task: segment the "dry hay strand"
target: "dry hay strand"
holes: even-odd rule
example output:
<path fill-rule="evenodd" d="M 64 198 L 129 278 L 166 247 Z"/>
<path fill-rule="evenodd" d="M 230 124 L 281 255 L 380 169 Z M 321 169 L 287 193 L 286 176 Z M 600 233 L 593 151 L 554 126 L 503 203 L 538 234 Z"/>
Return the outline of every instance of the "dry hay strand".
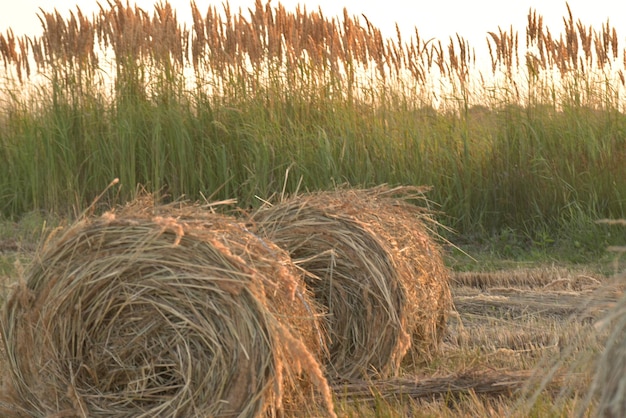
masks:
<path fill-rule="evenodd" d="M 596 416 L 615 417 L 626 416 L 626 379 L 624 371 L 626 370 L 626 294 L 622 294 L 622 296 L 611 310 L 599 321 L 595 325 L 597 330 L 608 334 L 602 350 L 596 357 L 596 361 L 589 363 L 593 370 L 593 381 L 588 394 L 587 403 L 594 406 Z M 626 275 L 620 274 L 614 278 L 616 283 L 623 284 Z"/>
<path fill-rule="evenodd" d="M 460 314 L 488 317 L 509 318 L 514 318 L 518 319 L 526 317 L 537 316 L 559 318 L 570 321 L 584 322 L 588 323 L 604 315 L 614 302 L 610 295 L 593 292 L 565 292 L 535 291 L 516 289 L 493 289 L 489 293 L 477 292 L 464 292 L 457 288 L 454 292 L 455 307 Z"/>
<path fill-rule="evenodd" d="M 426 225 L 432 221 L 429 211 L 408 202 L 409 197 L 424 199 L 422 189 L 412 187 L 390 188 L 382 186 L 373 189 L 357 190 L 352 189 L 304 194 L 287 199 L 273 206 L 260 208 L 250 217 L 253 228 L 290 253 L 294 262 L 308 272 L 306 281 L 320 303 L 326 308 L 329 352 L 328 369 L 337 377 L 348 378 L 384 376 L 397 372 L 402 360 L 412 345 L 421 359 L 427 359 L 437 347 L 445 330 L 447 313 L 451 305 L 448 273 L 444 266 L 440 249 L 433 239 Z"/>
<path fill-rule="evenodd" d="M 550 399 L 551 411 L 561 416 L 566 407 L 572 412 L 568 416 L 623 416 L 626 411 L 626 403 L 624 397 L 623 371 L 626 364 L 623 348 L 626 343 L 625 333 L 626 325 L 626 317 L 623 313 L 626 299 L 619 300 L 615 296 L 617 284 L 610 280 L 578 300 L 569 301 L 577 307 L 577 313 L 559 318 L 557 323 L 550 325 L 558 342 L 555 350 L 549 350 L 533 368 L 533 374 L 519 394 L 518 400 L 514 406 L 515 416 L 528 416 L 537 405 L 543 405 L 545 391 L 559 375 L 563 377 L 558 391 Z M 588 318 L 594 321 L 581 323 L 578 318 Z M 617 277 L 616 282 L 623 282 L 623 277 Z"/>
<path fill-rule="evenodd" d="M 313 401 L 324 403 L 330 416 L 334 416 L 330 389 L 317 358 L 320 345 L 316 308 L 285 252 L 249 232 L 236 219 L 197 208 L 145 208 L 141 202 L 97 218 L 83 219 L 52 237 L 44 244 L 5 307 L 2 333 L 10 370 L 10 386 L 4 394 L 4 416 L 150 417 L 241 416 L 275 415 Z"/>
<path fill-rule="evenodd" d="M 451 278 L 451 284 L 456 287 L 473 287 L 485 290 L 495 287 L 511 287 L 521 289 L 548 289 L 556 290 L 560 289 L 571 290 L 590 290 L 601 286 L 602 278 L 596 274 L 582 270 L 578 271 L 557 267 L 541 267 L 539 268 L 518 268 L 499 271 L 477 272 L 455 272 Z"/>
<path fill-rule="evenodd" d="M 373 403 L 380 402 L 380 399 L 400 399 L 405 398 L 432 400 L 438 398 L 449 400 L 465 395 L 474 394 L 482 396 L 507 397 L 512 395 L 524 386 L 532 374 L 532 371 L 520 370 L 475 369 L 462 371 L 450 375 L 430 377 L 400 377 L 367 383 L 360 381 L 344 382 L 333 387 L 336 394 L 342 397 L 342 402 L 368 402 Z M 553 381 L 548 389 L 554 392 L 558 390 L 558 384 L 562 381 L 560 376 Z"/>

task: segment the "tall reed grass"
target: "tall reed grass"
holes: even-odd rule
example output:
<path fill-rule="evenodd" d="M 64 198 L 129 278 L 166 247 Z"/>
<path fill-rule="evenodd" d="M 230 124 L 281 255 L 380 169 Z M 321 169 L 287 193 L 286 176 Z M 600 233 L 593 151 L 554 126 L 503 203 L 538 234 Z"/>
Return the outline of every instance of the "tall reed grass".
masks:
<path fill-rule="evenodd" d="M 339 183 L 367 186 L 383 183 L 434 186 L 429 198 L 441 205 L 445 223 L 465 235 L 479 238 L 507 229 L 518 231 L 529 237 L 594 228 L 593 218 L 626 217 L 626 120 L 624 106 L 626 56 L 609 21 L 598 30 L 575 21 L 569 8 L 562 33 L 554 34 L 537 11 L 530 10 L 523 48 L 517 30 L 500 28 L 486 34 L 492 69 L 480 69 L 472 46 L 460 35 L 447 41 L 422 39 L 417 28 L 412 36 L 385 37 L 365 16 L 328 17 L 320 10 L 287 10 L 281 4 L 256 2 L 249 11 L 232 11 L 228 3 L 202 11 L 192 2 L 193 24 L 181 26 L 171 5 L 165 2 L 148 11 L 115 0 L 103 5 L 97 15 L 85 16 L 78 7 L 65 18 L 61 13 L 40 11 L 43 35 L 16 37 L 10 29 L 0 34 L 0 53 L 4 66 L 0 123 L 0 211 L 10 218 L 38 208 L 62 213 L 85 206 L 116 176 L 124 186 L 116 198 L 131 199 L 138 184 L 172 196 L 237 198 L 242 206 L 255 206 L 259 200 L 283 189 L 325 189 Z"/>

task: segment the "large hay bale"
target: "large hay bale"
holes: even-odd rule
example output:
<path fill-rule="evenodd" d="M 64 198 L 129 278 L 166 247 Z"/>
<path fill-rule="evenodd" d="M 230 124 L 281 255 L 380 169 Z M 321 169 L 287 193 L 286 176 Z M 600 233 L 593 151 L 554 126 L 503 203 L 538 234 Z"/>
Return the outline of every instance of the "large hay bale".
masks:
<path fill-rule="evenodd" d="M 390 374 L 396 371 L 409 348 L 413 346 L 420 358 L 427 359 L 436 350 L 445 330 L 447 313 L 451 305 L 448 272 L 444 265 L 440 249 L 427 225 L 434 223 L 430 211 L 408 202 L 409 197 L 424 199 L 421 188 L 405 187 L 392 189 L 383 186 L 365 190 L 342 190 L 303 194 L 260 209 L 251 215 L 251 224 L 258 232 L 289 252 L 295 262 L 309 273 L 306 281 L 320 303 L 326 308 L 329 339 L 329 368 L 336 376 L 349 378 Z"/>
<path fill-rule="evenodd" d="M 5 415 L 23 416 L 136 417 L 192 417 L 274 415 L 304 401 L 324 401 L 330 415 L 334 415 L 330 390 L 316 357 L 321 348 L 316 309 L 287 254 L 271 243 L 254 235 L 233 218 L 186 207 L 148 208 L 135 204 L 99 218 L 82 220 L 47 241 L 5 306 L 2 331 L 10 369 L 9 388 L 5 395 Z"/>

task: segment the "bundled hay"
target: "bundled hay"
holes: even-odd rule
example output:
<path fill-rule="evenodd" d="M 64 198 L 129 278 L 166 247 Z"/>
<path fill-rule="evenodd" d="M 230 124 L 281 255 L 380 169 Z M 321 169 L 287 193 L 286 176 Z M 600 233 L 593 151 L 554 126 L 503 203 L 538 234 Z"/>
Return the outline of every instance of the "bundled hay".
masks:
<path fill-rule="evenodd" d="M 13 293 L 4 310 L 3 337 L 11 373 L 4 414 L 16 416 L 143 417 L 189 417 L 274 415 L 314 396 L 327 405 L 329 415 L 333 416 L 330 390 L 316 357 L 321 346 L 315 309 L 286 253 L 276 246 L 253 235 L 233 218 L 189 208 L 149 208 L 136 204 L 96 219 L 85 219 L 53 237 L 43 247 L 20 286 Z"/>
<path fill-rule="evenodd" d="M 320 303 L 326 307 L 329 336 L 329 368 L 338 376 L 349 378 L 387 374 L 396 371 L 411 345 L 422 359 L 426 359 L 436 349 L 445 329 L 447 313 L 451 304 L 448 273 L 444 266 L 439 246 L 434 242 L 426 226 L 432 220 L 428 211 L 403 200 L 423 196 L 421 189 L 409 187 L 392 189 L 382 186 L 367 190 L 342 190 L 301 195 L 272 206 L 259 209 L 250 219 L 255 229 L 291 254 L 293 260 L 309 273 L 306 281 Z"/>

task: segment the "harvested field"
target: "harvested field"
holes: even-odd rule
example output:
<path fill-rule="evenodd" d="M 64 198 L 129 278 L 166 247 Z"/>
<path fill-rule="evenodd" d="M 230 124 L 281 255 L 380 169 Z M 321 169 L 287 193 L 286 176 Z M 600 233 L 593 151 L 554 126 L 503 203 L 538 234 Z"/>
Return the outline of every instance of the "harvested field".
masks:
<path fill-rule="evenodd" d="M 448 321 L 448 327 L 437 350 L 428 362 L 403 362 L 395 377 L 381 378 L 375 380 L 354 378 L 333 383 L 335 411 L 341 417 L 416 416 L 469 417 L 480 416 L 588 416 L 600 411 L 620 411 L 619 390 L 600 391 L 603 385 L 592 386 L 594 379 L 603 382 L 619 377 L 611 374 L 617 369 L 606 366 L 621 361 L 613 357 L 621 351 L 610 350 L 602 354 L 612 328 L 601 320 L 608 314 L 619 312 L 619 302 L 624 286 L 621 282 L 594 271 L 576 267 L 541 267 L 484 272 L 452 272 L 450 278 L 450 288 L 454 305 Z M 310 393 L 315 386 L 307 382 L 299 394 L 284 390 L 287 414 L 314 417 L 328 415 L 318 392 Z M 33 258 L 33 252 L 22 250 L 33 246 L 13 246 L 22 252 L 9 249 L 2 254 L 2 261 Z M 6 288 L 20 286 L 17 268 L 4 267 Z M 319 331 L 305 327 L 300 330 L 314 340 L 319 339 Z M 168 246 L 178 235 L 167 227 L 164 233 L 168 238 Z M 316 402 L 303 406 L 302 399 L 316 398 Z M 156 213 L 136 214 L 140 218 L 153 218 Z M 7 395 L 16 395 L 6 391 L 1 406 L 7 408 Z M 257 238 L 253 234 L 245 235 L 252 246 Z M 187 215 L 177 213 L 178 222 L 184 223 Z M 603 359 L 611 359 L 602 367 L 598 367 Z M 597 409 L 600 401 L 605 403 L 604 409 Z M 127 214 L 119 212 L 117 217 L 128 218 Z M 292 331 L 303 325 L 293 323 Z M 612 338 L 617 343 L 621 333 Z M 190 233 L 180 239 L 191 239 Z"/>
<path fill-rule="evenodd" d="M 596 359 L 603 348 L 608 334 L 606 330 L 598 329 L 597 325 L 615 306 L 623 287 L 612 278 L 581 269 L 541 267 L 493 272 L 453 273 L 451 281 L 455 312 L 450 321 L 450 331 L 445 339 L 443 353 L 437 360 L 439 367 L 431 369 L 431 375 L 443 374 L 440 384 L 456 376 L 460 378 L 449 385 L 448 397 L 451 393 L 499 397 L 498 405 L 509 415 L 523 417 L 540 408 L 547 408 L 549 413 L 543 410 L 541 416 L 584 414 L 592 408 L 592 403 L 586 398 L 595 372 Z M 464 372 L 474 376 L 473 388 L 464 384 Z M 538 407 L 538 398 L 550 405 Z M 497 410 L 492 410 L 490 416 L 499 416 Z M 489 382 L 499 381 L 489 389 Z M 511 392 L 503 397 L 504 389 Z M 437 381 L 426 379 L 431 384 Z"/>
<path fill-rule="evenodd" d="M 604 249 L 623 245 L 624 233 L 596 219 L 625 216 L 626 176 L 626 52 L 609 20 L 596 29 L 567 9 L 561 33 L 536 10 L 528 10 L 526 32 L 496 21 L 486 36 L 489 57 L 478 57 L 462 33 L 438 40 L 415 28 L 408 34 L 398 24 L 390 39 L 372 20 L 343 9 L 343 16 L 301 6 L 293 8 L 258 0 L 238 10 L 228 4 L 190 7 L 192 21 L 178 21 L 179 5 L 160 2 L 151 11 L 120 0 L 107 0 L 94 12 L 39 9 L 40 32 L 22 36 L 9 27 L 0 36 L 3 68 L 0 121 L 0 216 L 8 223 L 74 214 L 85 206 L 99 213 L 103 206 L 135 198 L 138 184 L 166 198 L 221 199 L 236 197 L 241 208 L 252 208 L 282 187 L 282 194 L 331 189 L 340 181 L 364 187 L 376 183 L 433 185 L 430 197 L 445 214 L 445 224 L 458 231 L 458 242 L 497 262 L 539 258 L 545 263 L 601 261 Z M 623 287 L 594 272 L 557 267 L 449 274 L 435 236 L 436 227 L 420 187 L 381 188 L 318 193 L 263 209 L 244 221 L 170 207 L 160 212 L 141 202 L 100 218 L 84 220 L 58 231 L 33 255 L 19 228 L 0 226 L 0 279 L 10 291 L 0 297 L 3 344 L 0 398 L 0 416 L 333 416 L 383 416 L 518 417 L 625 415 Z M 101 189 L 116 176 L 125 187 Z M 488 262 L 475 269 L 494 269 Z"/>
<path fill-rule="evenodd" d="M 373 380 L 351 379 L 333 384 L 339 416 L 378 417 L 383 410 L 391 416 L 495 417 L 560 416 L 594 416 L 599 395 L 589 396 L 597 365 L 609 332 L 598 327 L 598 322 L 616 306 L 622 286 L 611 277 L 578 268 L 537 267 L 493 272 L 451 273 L 451 287 L 455 308 L 449 319 L 449 327 L 440 349 L 429 363 L 403 364 L 398 376 Z M 566 281 L 581 289 L 564 292 L 560 285 Z M 558 305 L 552 309 L 545 308 L 552 302 Z M 472 275 L 471 285 L 466 279 Z"/>

